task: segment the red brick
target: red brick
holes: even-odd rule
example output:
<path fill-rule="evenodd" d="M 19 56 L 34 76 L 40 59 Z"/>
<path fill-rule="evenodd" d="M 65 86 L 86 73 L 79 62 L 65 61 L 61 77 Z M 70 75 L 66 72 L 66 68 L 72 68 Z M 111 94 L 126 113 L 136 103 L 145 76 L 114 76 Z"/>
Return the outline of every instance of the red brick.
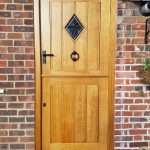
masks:
<path fill-rule="evenodd" d="M 24 67 L 24 61 L 9 61 L 8 63 L 8 67 Z"/>
<path fill-rule="evenodd" d="M 133 39 L 132 40 L 132 44 L 144 44 L 144 38 L 135 38 Z"/>
<path fill-rule="evenodd" d="M 131 148 L 132 147 L 141 147 L 146 146 L 147 147 L 148 146 L 148 142 L 134 142 L 129 144 Z"/>
<path fill-rule="evenodd" d="M 1 74 L 12 74 L 13 73 L 13 69 L 11 68 L 1 68 L 0 71 Z"/>
<path fill-rule="evenodd" d="M 25 132 L 20 130 L 19 131 L 13 130 L 11 131 L 9 131 L 9 135 L 12 136 L 24 136 L 25 134 Z"/>
<path fill-rule="evenodd" d="M 136 18 L 132 17 L 124 17 L 122 23 L 124 23 L 131 24 L 136 22 Z"/>
<path fill-rule="evenodd" d="M 34 67 L 34 61 L 26 61 L 25 64 L 26 67 Z"/>
<path fill-rule="evenodd" d="M 131 130 L 130 133 L 132 135 L 137 135 L 146 134 L 147 132 L 147 130 L 143 130 L 145 129 L 141 130 L 143 129 L 139 130 Z"/>
<path fill-rule="evenodd" d="M 9 60 L 13 60 L 13 55 L 11 54 L 0 54 L 0 59 L 4 61 Z"/>
<path fill-rule="evenodd" d="M 13 149 L 25 149 L 25 144 L 10 144 L 10 148 Z"/>
<path fill-rule="evenodd" d="M 8 33 L 8 37 L 7 35 L 8 39 L 22 39 L 23 35 L 20 33 Z"/>
<path fill-rule="evenodd" d="M 130 110 L 146 110 L 147 106 L 145 105 L 132 105 L 131 107 L 130 105 Z"/>
<path fill-rule="evenodd" d="M 24 33 L 24 39 L 29 40 L 33 40 L 34 36 L 33 33 Z"/>
<path fill-rule="evenodd" d="M 16 54 L 15 56 L 15 60 L 27 60 L 25 61 L 30 60 L 34 60 L 34 56 L 32 55 L 20 54 Z"/>
<path fill-rule="evenodd" d="M 5 61 L 0 61 L 0 67 L 6 67 L 7 66 L 7 62 Z"/>
<path fill-rule="evenodd" d="M 1 10 L 0 15 L 0 17 L 4 17 L 3 18 L 7 17 L 11 17 L 11 12 L 2 12 Z"/>
<path fill-rule="evenodd" d="M 144 31 L 140 31 L 138 32 L 137 33 L 137 37 L 144 37 L 145 36 L 145 32 Z"/>
<path fill-rule="evenodd" d="M 27 26 L 22 27 L 18 26 L 15 26 L 14 29 L 15 32 L 33 32 L 33 27 L 27 27 L 29 26 L 25 27 Z"/>
<path fill-rule="evenodd" d="M 4 131 L 0 131 L 0 135 L 3 136 L 7 136 L 8 134 L 8 132 L 3 130 Z"/>
<path fill-rule="evenodd" d="M 21 137 L 20 140 L 22 142 L 34 142 L 34 138 L 32 137 Z"/>
<path fill-rule="evenodd" d="M 28 10 L 29 12 L 29 10 L 33 11 L 33 5 L 24 5 L 24 10 Z"/>
<path fill-rule="evenodd" d="M 17 124 L 14 124 L 7 123 L 3 124 L 0 124 L 0 129 L 17 129 Z M 8 140 L 8 142 L 9 142 L 9 141 Z"/>
<path fill-rule="evenodd" d="M 0 46 L 13 46 L 13 41 L 9 40 L 0 40 Z"/>
<path fill-rule="evenodd" d="M 25 80 L 25 79 L 24 75 L 8 75 L 8 80 L 12 81 L 10 80 L 14 81 L 15 79 L 15 81 L 19 80 L 22 81 L 20 80 Z"/>
<path fill-rule="evenodd" d="M 6 22 L 6 20 L 5 19 L 1 19 L 0 17 L 0 25 L 4 25 Z"/>
<path fill-rule="evenodd" d="M 14 18 L 33 18 L 33 13 L 31 12 L 14 12 L 13 14 Z"/>
<path fill-rule="evenodd" d="M 0 0 L 0 3 L 12 3 L 12 0 Z"/>
<path fill-rule="evenodd" d="M 0 4 L 0 10 L 4 10 L 5 8 L 5 4 Z"/>
<path fill-rule="evenodd" d="M 25 48 L 25 53 L 32 53 L 33 55 L 34 52 L 34 48 Z"/>
<path fill-rule="evenodd" d="M 23 88 L 28 87 L 34 87 L 34 83 L 32 82 L 15 82 L 15 87 L 25 87 Z"/>
<path fill-rule="evenodd" d="M 8 108 L 17 108 L 15 109 L 20 108 L 24 108 L 24 104 L 18 103 L 9 103 L 8 106 Z"/>
<path fill-rule="evenodd" d="M 134 140 L 138 141 L 142 141 L 142 136 L 136 136 L 135 135 Z"/>
<path fill-rule="evenodd" d="M 25 117 L 9 117 L 9 122 L 17 123 L 24 122 L 25 122 Z"/>
<path fill-rule="evenodd" d="M 0 137 L 0 142 L 17 142 L 17 138 L 15 137 Z"/>
<path fill-rule="evenodd" d="M 34 149 L 35 145 L 36 144 L 26 144 L 26 149 Z"/>
<path fill-rule="evenodd" d="M 136 16 L 137 23 L 144 23 L 145 25 L 145 18 L 142 16 L 138 16 L 137 18 Z"/>
<path fill-rule="evenodd" d="M 11 4 L 7 4 L 6 9 L 9 10 L 22 10 L 22 5 Z"/>
<path fill-rule="evenodd" d="M 7 79 L 7 76 L 5 75 L 0 75 L 0 80 L 2 81 Z"/>
<path fill-rule="evenodd" d="M 135 24 L 137 25 L 132 25 L 132 30 L 145 30 L 145 25 L 141 24 Z"/>
<path fill-rule="evenodd" d="M 33 3 L 33 0 L 14 0 L 15 3 Z"/>
<path fill-rule="evenodd" d="M 27 25 L 33 25 L 33 20 L 31 19 L 24 19 L 24 24 Z"/>
<path fill-rule="evenodd" d="M 0 116 L 8 116 L 17 115 L 17 111 L 15 110 L 0 110 Z"/>
<path fill-rule="evenodd" d="M 19 95 L 17 96 L 21 95 L 25 94 L 25 89 L 8 89 L 7 94 L 12 95 L 17 94 L 15 95 Z M 16 105 L 16 107 L 17 107 L 17 106 Z"/>
<path fill-rule="evenodd" d="M 0 39 L 5 39 L 6 35 L 5 33 L 0 33 Z"/>
<path fill-rule="evenodd" d="M 24 49 L 16 47 L 9 47 L 8 50 L 9 53 L 15 53 L 13 54 L 20 53 L 24 53 Z"/>
<path fill-rule="evenodd" d="M 0 32 L 12 32 L 12 27 L 10 26 L 0 26 Z"/>
<path fill-rule="evenodd" d="M 14 41 L 14 45 L 17 46 L 33 46 L 33 41 Z"/>
<path fill-rule="evenodd" d="M 23 25 L 23 20 L 21 19 L 7 19 L 7 24 L 10 25 Z"/>

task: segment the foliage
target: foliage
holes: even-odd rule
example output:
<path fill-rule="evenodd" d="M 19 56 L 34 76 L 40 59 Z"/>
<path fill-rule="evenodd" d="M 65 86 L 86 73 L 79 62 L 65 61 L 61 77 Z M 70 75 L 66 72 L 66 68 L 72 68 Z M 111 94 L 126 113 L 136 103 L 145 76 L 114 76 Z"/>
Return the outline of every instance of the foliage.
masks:
<path fill-rule="evenodd" d="M 146 58 L 143 64 L 141 72 L 141 77 L 142 77 L 144 82 L 148 84 L 150 84 L 150 58 Z"/>
<path fill-rule="evenodd" d="M 144 64 L 143 62 L 143 66 L 142 70 L 144 71 L 148 69 L 150 69 L 150 58 L 146 58 Z"/>

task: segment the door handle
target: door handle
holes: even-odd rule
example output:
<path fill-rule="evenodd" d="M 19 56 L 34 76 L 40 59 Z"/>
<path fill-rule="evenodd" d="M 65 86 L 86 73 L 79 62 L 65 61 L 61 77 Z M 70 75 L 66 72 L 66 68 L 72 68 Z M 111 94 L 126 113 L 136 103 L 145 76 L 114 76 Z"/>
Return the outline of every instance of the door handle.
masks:
<path fill-rule="evenodd" d="M 46 64 L 46 58 L 47 56 L 52 57 L 56 55 L 52 54 L 46 54 L 46 51 L 42 51 L 42 63 L 45 64 Z"/>

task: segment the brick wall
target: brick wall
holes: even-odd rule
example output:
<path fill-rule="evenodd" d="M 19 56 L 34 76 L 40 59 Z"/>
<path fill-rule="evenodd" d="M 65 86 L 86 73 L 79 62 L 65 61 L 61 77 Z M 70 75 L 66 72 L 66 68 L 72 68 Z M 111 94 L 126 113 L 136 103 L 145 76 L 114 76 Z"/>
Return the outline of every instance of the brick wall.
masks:
<path fill-rule="evenodd" d="M 150 46 L 144 44 L 145 18 L 140 15 L 139 10 L 139 3 L 133 3 L 128 0 L 118 0 L 118 17 L 117 36 L 118 36 L 117 40 L 116 63 L 116 84 L 115 89 L 116 87 L 115 110 L 115 149 L 118 150 L 122 149 L 123 150 L 127 149 L 128 150 L 133 150 L 137 149 L 142 146 L 146 146 L 146 147 L 150 146 L 150 94 L 149 89 L 150 91 L 150 86 L 143 84 L 139 76 L 139 72 L 138 71 L 142 63 L 141 62 L 142 58 L 150 57 Z M 139 91 L 144 91 L 143 97 Z"/>
<path fill-rule="evenodd" d="M 0 0 L 0 88 L 8 89 L 7 90 L 5 95 L 0 96 L 0 149 L 34 149 L 34 75 L 34 58 L 33 35 L 33 0 Z M 150 86 L 143 84 L 139 76 L 138 69 L 141 64 L 141 59 L 150 56 L 150 47 L 143 44 L 144 26 L 145 19 L 140 15 L 138 10 L 139 6 L 126 0 L 118 0 L 118 33 L 116 57 L 116 79 L 115 122 L 115 150 L 130 150 L 137 149 L 141 146 L 148 146 L 150 143 L 150 107 Z M 144 97 L 137 91 L 142 90 L 144 91 Z"/>
<path fill-rule="evenodd" d="M 33 0 L 0 0 L 0 88 L 6 89 L 6 95 L 0 95 L 0 149 L 6 149 L 4 150 L 15 149 L 13 150 L 20 149 L 34 149 L 34 59 L 33 36 Z"/>

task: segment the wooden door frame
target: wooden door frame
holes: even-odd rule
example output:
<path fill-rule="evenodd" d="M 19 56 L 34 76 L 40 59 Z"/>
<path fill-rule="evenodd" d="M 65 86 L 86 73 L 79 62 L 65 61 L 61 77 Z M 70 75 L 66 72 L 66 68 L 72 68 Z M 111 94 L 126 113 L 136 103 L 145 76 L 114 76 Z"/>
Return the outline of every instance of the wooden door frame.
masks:
<path fill-rule="evenodd" d="M 41 99 L 42 95 L 41 93 L 42 89 L 41 84 L 41 62 L 38 60 L 41 60 L 41 56 L 40 51 L 41 47 L 40 36 L 40 0 L 34 0 L 34 40 L 35 46 L 34 44 L 35 50 L 35 149 L 38 150 L 42 150 L 42 137 L 41 139 L 42 133 L 41 129 L 42 125 L 42 108 Z M 110 27 L 110 40 L 109 45 L 111 45 L 110 48 L 109 55 L 111 55 L 111 58 L 109 64 L 109 100 L 110 98 L 109 105 L 109 111 L 110 109 L 109 116 L 109 127 L 108 131 L 109 135 L 108 138 L 109 144 L 108 148 L 109 150 L 113 150 L 114 148 L 114 82 L 114 67 L 115 58 L 116 38 L 116 23 L 117 25 L 116 18 L 117 4 L 117 0 L 110 0 L 111 2 L 111 11 L 110 9 L 111 15 L 110 22 L 114 22 L 113 26 Z"/>

